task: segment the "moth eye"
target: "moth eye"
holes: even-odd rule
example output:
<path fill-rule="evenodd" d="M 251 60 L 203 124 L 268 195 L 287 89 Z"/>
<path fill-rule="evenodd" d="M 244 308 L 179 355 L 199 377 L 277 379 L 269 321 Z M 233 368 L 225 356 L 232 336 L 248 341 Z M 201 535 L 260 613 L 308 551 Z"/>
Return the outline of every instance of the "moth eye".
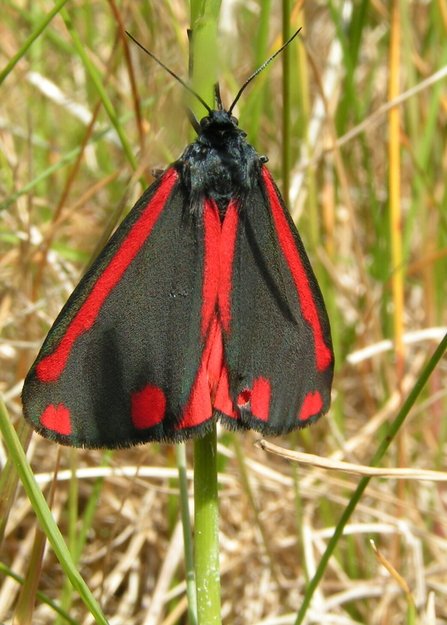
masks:
<path fill-rule="evenodd" d="M 232 116 L 231 115 L 231 120 L 234 125 L 238 126 L 238 119 L 236 117 Z"/>
<path fill-rule="evenodd" d="M 201 127 L 205 127 L 209 122 L 209 118 L 207 117 L 205 117 L 200 120 L 200 125 Z"/>

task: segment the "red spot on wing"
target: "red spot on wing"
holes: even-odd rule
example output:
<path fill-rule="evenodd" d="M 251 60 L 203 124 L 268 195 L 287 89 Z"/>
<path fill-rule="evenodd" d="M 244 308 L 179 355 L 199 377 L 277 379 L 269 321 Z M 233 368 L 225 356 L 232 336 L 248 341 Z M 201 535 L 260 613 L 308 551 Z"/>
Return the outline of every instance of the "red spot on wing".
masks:
<path fill-rule="evenodd" d="M 40 421 L 43 426 L 59 434 L 68 436 L 72 432 L 69 409 L 60 402 L 57 407 L 51 404 L 45 409 L 41 416 Z"/>
<path fill-rule="evenodd" d="M 301 421 L 305 421 L 314 416 L 320 413 L 323 407 L 323 401 L 319 391 L 314 392 L 309 392 L 306 396 L 303 403 L 298 419 Z"/>
<path fill-rule="evenodd" d="M 239 407 L 247 407 L 256 418 L 266 421 L 268 420 L 269 414 L 271 390 L 271 385 L 269 380 L 263 377 L 259 377 L 254 380 L 252 389 L 245 389 L 239 393 L 237 402 Z"/>
<path fill-rule="evenodd" d="M 249 407 L 251 400 L 252 393 L 251 389 L 247 388 L 240 392 L 237 399 L 237 403 L 239 407 Z"/>
<path fill-rule="evenodd" d="M 93 325 L 103 304 L 151 233 L 152 229 L 164 207 L 178 175 L 174 169 L 170 169 L 166 173 L 160 186 L 156 193 L 133 226 L 117 252 L 112 258 L 108 266 L 99 277 L 92 290 L 69 325 L 55 351 L 50 355 L 42 359 L 37 366 L 37 376 L 40 381 L 45 382 L 56 381 L 63 371 L 73 345 L 79 336 L 88 331 Z"/>
<path fill-rule="evenodd" d="M 254 380 L 251 401 L 251 411 L 254 416 L 265 421 L 268 421 L 270 403 L 271 387 L 270 382 L 267 378 L 259 377 Z"/>
<path fill-rule="evenodd" d="M 135 427 L 139 429 L 145 429 L 153 426 L 161 422 L 164 418 L 166 407 L 166 398 L 162 390 L 156 386 L 148 384 L 143 390 L 133 394 L 131 400 L 131 418 Z"/>
<path fill-rule="evenodd" d="M 308 278 L 288 222 L 282 208 L 271 176 L 267 169 L 263 166 L 263 175 L 271 205 L 272 212 L 281 248 L 289 266 L 296 288 L 304 317 L 311 327 L 314 335 L 316 350 L 316 363 L 319 371 L 325 370 L 332 362 L 332 352 L 325 343 L 317 308 L 313 297 Z"/>

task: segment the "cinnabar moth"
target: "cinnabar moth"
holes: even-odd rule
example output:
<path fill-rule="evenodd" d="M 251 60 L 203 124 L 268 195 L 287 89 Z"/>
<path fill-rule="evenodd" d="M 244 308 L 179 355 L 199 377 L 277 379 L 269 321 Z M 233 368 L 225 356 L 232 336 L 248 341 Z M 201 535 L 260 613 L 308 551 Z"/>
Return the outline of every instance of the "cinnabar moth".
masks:
<path fill-rule="evenodd" d="M 145 192 L 79 284 L 57 318 L 24 382 L 23 397 L 24 415 L 38 433 L 61 444 L 92 448 L 117 448 L 150 441 L 177 442 L 204 435 L 217 419 L 231 429 L 254 429 L 265 435 L 280 435 L 312 423 L 329 409 L 334 362 L 329 323 L 323 298 L 301 240 L 263 158 L 247 141 L 232 111 L 242 92 L 257 72 L 248 79 L 228 110 L 224 110 L 216 88 L 217 110 L 213 110 L 196 94 L 209 113 L 200 123 L 193 123 L 199 135 Z"/>

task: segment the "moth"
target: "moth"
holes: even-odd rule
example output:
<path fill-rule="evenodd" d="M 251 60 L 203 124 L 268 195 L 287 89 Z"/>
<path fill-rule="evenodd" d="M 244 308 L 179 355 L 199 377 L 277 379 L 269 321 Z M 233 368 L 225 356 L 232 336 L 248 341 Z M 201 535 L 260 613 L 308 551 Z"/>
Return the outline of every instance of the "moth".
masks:
<path fill-rule="evenodd" d="M 215 90 L 216 107 L 213 111 L 199 95 L 195 94 L 208 113 L 200 122 L 192 118 L 197 137 L 140 198 L 81 281 L 58 316 L 26 378 L 22 394 L 25 418 L 40 434 L 63 445 L 92 448 L 118 448 L 151 441 L 175 443 L 204 435 L 216 420 L 232 430 L 254 429 L 262 434 L 277 436 L 311 424 L 329 409 L 334 362 L 329 321 L 320 289 L 299 235 L 263 158 L 248 141 L 232 111 L 246 86 L 285 46 L 246 81 L 228 110 L 223 107 L 219 91 Z"/>

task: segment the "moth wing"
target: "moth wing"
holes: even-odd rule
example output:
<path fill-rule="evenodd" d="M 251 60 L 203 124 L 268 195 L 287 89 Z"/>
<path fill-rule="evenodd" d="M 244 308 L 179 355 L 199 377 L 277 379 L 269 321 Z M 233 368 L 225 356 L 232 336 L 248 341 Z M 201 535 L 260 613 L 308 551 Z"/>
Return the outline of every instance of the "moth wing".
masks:
<path fill-rule="evenodd" d="M 280 435 L 313 422 L 329 409 L 334 360 L 333 356 L 329 322 L 322 295 L 300 238 L 271 176 L 263 165 L 257 183 L 240 208 L 234 238 L 234 245 L 227 271 L 231 278 L 223 304 L 225 358 L 227 363 L 229 394 L 238 409 L 231 415 L 223 400 L 216 407 L 225 423 L 257 430 L 263 434 Z"/>
<path fill-rule="evenodd" d="M 144 193 L 77 287 L 58 317 L 25 381 L 22 397 L 25 417 L 40 434 L 62 444 L 92 448 L 116 448 L 149 441 L 175 442 L 201 433 L 212 413 L 209 397 L 195 395 L 196 418 L 188 420 L 188 408 L 204 351 L 206 330 L 202 317 L 204 235 L 202 223 L 192 217 L 187 197 L 175 168 L 171 168 Z"/>

